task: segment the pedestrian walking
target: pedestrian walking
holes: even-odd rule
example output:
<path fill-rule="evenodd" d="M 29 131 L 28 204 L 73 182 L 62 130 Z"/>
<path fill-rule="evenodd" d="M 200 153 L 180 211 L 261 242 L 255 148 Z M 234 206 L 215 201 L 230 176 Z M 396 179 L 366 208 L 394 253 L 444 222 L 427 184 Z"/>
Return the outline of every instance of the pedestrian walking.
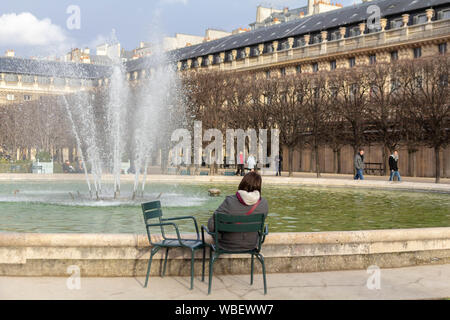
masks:
<path fill-rule="evenodd" d="M 282 176 L 282 166 L 283 158 L 281 153 L 280 153 L 275 157 L 276 171 L 276 176 Z"/>
<path fill-rule="evenodd" d="M 393 181 L 395 177 L 397 177 L 399 182 L 401 181 L 401 177 L 399 171 L 398 165 L 399 155 L 398 150 L 395 150 L 393 154 L 390 156 L 389 161 L 390 173 L 390 177 L 389 181 Z"/>
<path fill-rule="evenodd" d="M 256 167 L 257 161 L 256 163 L 256 158 L 252 155 L 250 155 L 247 161 L 247 165 L 249 170 L 252 172 L 254 172 Z"/>
<path fill-rule="evenodd" d="M 365 167 L 364 160 L 364 149 L 360 149 L 358 153 L 356 155 L 354 161 L 354 165 L 356 173 L 354 180 L 364 180 L 364 171 Z"/>
<path fill-rule="evenodd" d="M 236 174 L 237 176 L 239 175 L 244 176 L 245 172 L 244 171 L 244 156 L 242 151 L 241 151 L 238 156 L 237 159 L 237 170 Z"/>

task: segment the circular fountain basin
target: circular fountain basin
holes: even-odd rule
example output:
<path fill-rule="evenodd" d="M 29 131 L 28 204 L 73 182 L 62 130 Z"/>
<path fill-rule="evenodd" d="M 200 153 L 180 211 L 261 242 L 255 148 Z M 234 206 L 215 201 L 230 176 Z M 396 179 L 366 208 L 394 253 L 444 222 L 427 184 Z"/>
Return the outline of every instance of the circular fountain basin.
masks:
<path fill-rule="evenodd" d="M 208 192 L 211 188 L 211 184 L 182 184 L 152 183 L 147 186 L 143 197 L 132 200 L 132 183 L 123 183 L 120 196 L 116 200 L 111 195 L 114 186 L 106 184 L 103 187 L 106 195 L 97 200 L 91 200 L 86 186 L 82 181 L 48 182 L 24 182 L 19 183 L 7 182 L 0 183 L 0 232 L 73 233 L 145 233 L 140 203 L 161 199 L 164 217 L 173 217 L 190 215 L 195 216 L 200 224 L 205 224 L 227 195 L 234 194 L 236 190 L 234 185 L 218 184 L 213 186 L 223 191 L 219 197 L 210 197 Z M 419 228 L 438 227 L 450 227 L 450 195 L 437 193 L 354 189 L 348 188 L 308 187 L 291 186 L 287 187 L 265 185 L 262 195 L 269 201 L 270 209 L 267 221 L 271 232 L 312 232 Z M 191 232 L 195 230 L 191 221 L 179 221 L 181 232 Z"/>

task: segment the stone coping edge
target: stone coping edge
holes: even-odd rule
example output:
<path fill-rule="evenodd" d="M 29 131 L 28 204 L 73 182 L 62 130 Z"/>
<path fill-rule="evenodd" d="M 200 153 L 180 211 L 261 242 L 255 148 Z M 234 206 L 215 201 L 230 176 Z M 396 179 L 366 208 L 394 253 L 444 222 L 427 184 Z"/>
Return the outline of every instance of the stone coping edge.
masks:
<path fill-rule="evenodd" d="M 450 239 L 450 228 L 425 228 L 423 229 L 405 229 L 383 230 L 359 231 L 320 232 L 314 233 L 276 233 L 270 234 L 266 239 L 265 245 L 290 245 L 313 244 L 351 244 L 381 242 L 435 240 Z M 130 234 L 44 234 L 22 233 L 4 233 L 0 232 L 0 247 L 107 247 L 147 247 L 149 243 L 146 235 Z M 188 238 L 196 237 L 190 234 L 184 236 Z M 153 240 L 158 241 L 160 237 L 154 237 Z M 210 242 L 212 238 L 208 237 L 207 241 Z"/>

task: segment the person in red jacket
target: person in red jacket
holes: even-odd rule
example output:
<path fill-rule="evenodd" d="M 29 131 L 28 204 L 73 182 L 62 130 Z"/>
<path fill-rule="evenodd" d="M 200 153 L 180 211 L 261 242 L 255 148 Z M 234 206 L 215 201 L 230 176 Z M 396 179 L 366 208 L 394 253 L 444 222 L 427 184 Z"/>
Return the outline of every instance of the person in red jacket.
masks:
<path fill-rule="evenodd" d="M 242 151 L 241 151 L 238 156 L 237 159 L 237 170 L 236 174 L 237 176 L 239 175 L 244 176 L 245 172 L 244 171 L 244 165 L 245 161 L 244 156 Z"/>

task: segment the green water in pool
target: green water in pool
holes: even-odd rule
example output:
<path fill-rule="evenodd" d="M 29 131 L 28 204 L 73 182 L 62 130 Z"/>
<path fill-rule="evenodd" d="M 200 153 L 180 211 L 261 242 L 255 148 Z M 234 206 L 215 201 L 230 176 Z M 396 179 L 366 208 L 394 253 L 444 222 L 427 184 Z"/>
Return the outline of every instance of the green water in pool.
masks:
<path fill-rule="evenodd" d="M 145 233 L 140 203 L 160 197 L 165 217 L 192 215 L 198 219 L 199 224 L 206 224 L 213 211 L 219 206 L 226 196 L 236 193 L 236 186 L 215 184 L 173 184 L 151 183 L 147 186 L 144 198 L 130 201 L 132 184 L 123 184 L 121 199 L 107 199 L 93 201 L 89 199 L 86 185 L 81 182 L 7 182 L 0 185 L 0 232 L 55 233 Z M 270 210 L 267 222 L 271 232 L 309 232 L 444 227 L 450 227 L 450 194 L 362 189 L 291 186 L 274 186 L 264 185 L 262 194 L 268 201 Z M 193 232 L 195 229 L 189 221 L 179 222 L 181 232 Z M 212 187 L 222 190 L 222 196 L 214 198 L 208 196 L 208 192 Z"/>

